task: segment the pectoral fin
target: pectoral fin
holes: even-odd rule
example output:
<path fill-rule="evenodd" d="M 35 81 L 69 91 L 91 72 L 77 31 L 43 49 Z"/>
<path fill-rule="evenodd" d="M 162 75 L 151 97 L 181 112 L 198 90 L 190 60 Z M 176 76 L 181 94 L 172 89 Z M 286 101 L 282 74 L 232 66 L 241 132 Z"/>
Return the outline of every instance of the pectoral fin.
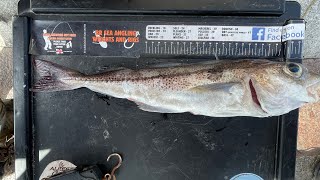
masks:
<path fill-rule="evenodd" d="M 190 90 L 198 93 L 213 92 L 222 92 L 231 94 L 240 93 L 242 94 L 244 90 L 244 88 L 242 84 L 240 83 L 212 83 L 214 84 L 210 84 L 202 86 L 198 86 L 191 89 Z"/>
<path fill-rule="evenodd" d="M 182 113 L 176 110 L 173 110 L 160 107 L 152 106 L 146 104 L 140 103 L 135 103 L 138 105 L 139 109 L 143 110 L 144 111 L 151 112 L 166 113 Z"/>

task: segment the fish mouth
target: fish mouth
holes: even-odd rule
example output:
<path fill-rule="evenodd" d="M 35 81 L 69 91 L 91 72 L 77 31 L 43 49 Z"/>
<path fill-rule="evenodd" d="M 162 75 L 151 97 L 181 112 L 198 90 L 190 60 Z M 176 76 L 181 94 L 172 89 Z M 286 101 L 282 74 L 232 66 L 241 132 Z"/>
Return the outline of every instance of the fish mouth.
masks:
<path fill-rule="evenodd" d="M 258 97 L 257 94 L 255 87 L 254 88 L 253 83 L 251 79 L 249 81 L 249 87 L 251 94 L 252 101 L 264 112 L 267 113 L 262 107 Z"/>

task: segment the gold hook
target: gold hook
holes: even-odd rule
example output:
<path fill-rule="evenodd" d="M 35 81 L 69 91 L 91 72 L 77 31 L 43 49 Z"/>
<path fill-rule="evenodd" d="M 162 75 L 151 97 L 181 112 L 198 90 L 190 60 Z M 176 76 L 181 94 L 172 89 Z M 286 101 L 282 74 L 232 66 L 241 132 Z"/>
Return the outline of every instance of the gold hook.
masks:
<path fill-rule="evenodd" d="M 118 157 L 119 161 L 117 165 L 113 168 L 110 174 L 109 173 L 105 174 L 104 178 L 102 179 L 105 180 L 116 180 L 116 178 L 114 174 L 117 169 L 121 166 L 122 162 L 122 158 L 118 153 L 114 153 L 110 155 L 109 155 L 107 159 L 107 161 L 109 161 L 111 157 L 115 156 Z"/>

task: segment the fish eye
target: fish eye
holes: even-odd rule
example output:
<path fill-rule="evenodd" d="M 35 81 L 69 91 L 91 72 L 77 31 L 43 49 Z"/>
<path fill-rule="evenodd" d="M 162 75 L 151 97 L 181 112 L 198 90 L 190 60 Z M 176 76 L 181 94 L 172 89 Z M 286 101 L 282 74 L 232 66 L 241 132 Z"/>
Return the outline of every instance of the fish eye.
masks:
<path fill-rule="evenodd" d="M 288 65 L 288 69 L 291 71 L 289 72 L 296 73 L 300 71 L 300 66 L 299 66 L 296 64 L 291 63 L 289 64 Z"/>
<path fill-rule="evenodd" d="M 289 63 L 286 65 L 286 69 L 289 74 L 293 76 L 298 78 L 301 77 L 302 73 L 302 68 L 299 64 L 293 63 Z"/>

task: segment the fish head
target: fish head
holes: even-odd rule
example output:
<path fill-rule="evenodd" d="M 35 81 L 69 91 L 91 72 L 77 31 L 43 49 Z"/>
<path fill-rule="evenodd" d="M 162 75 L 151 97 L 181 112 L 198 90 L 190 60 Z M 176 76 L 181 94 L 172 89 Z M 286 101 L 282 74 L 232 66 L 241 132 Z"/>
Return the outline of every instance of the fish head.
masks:
<path fill-rule="evenodd" d="M 275 116 L 287 113 L 295 109 L 300 107 L 306 103 L 310 103 L 319 101 L 320 87 L 320 75 L 316 73 L 308 71 L 309 70 L 300 63 L 288 62 L 284 62 L 280 63 L 276 62 L 271 62 L 263 64 L 256 69 L 252 71 L 249 81 L 248 86 L 250 90 L 252 97 L 254 103 L 270 116 Z"/>

